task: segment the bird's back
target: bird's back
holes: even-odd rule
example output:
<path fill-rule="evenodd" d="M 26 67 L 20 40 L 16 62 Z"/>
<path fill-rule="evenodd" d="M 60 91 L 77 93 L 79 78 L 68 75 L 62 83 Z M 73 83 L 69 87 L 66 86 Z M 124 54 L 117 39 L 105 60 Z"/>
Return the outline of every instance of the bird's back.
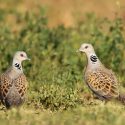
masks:
<path fill-rule="evenodd" d="M 116 78 L 114 74 L 111 70 L 108 69 L 103 66 L 101 67 L 99 67 L 95 69 L 87 68 L 85 72 L 85 80 L 90 89 L 99 97 L 103 99 L 108 99 L 112 98 L 117 97 L 119 96 L 118 83 Z"/>
<path fill-rule="evenodd" d="M 25 95 L 27 87 L 27 81 L 25 75 L 22 73 L 14 78 L 14 77 L 12 78 L 11 76 L 15 76 L 11 74 L 13 71 L 13 69 L 11 68 L 8 70 L 0 76 L 0 96 L 3 104 L 8 108 L 12 106 L 17 106 L 21 104 L 24 100 L 25 99 Z"/>

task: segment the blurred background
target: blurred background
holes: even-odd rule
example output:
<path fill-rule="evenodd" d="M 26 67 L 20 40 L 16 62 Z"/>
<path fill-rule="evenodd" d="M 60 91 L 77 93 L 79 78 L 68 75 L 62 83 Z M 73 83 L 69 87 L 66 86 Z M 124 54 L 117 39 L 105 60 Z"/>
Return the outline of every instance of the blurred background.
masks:
<path fill-rule="evenodd" d="M 51 27 L 56 26 L 59 24 L 63 24 L 66 26 L 71 26 L 78 21 L 82 19 L 86 13 L 91 13 L 91 12 L 95 13 L 98 17 L 109 17 L 107 18 L 112 19 L 115 17 L 116 13 L 120 15 L 123 18 L 125 18 L 125 1 L 123 0 L 67 0 L 28 0 L 1 0 L 0 7 L 0 8 L 4 9 L 7 8 L 9 9 L 14 8 L 19 12 L 24 13 L 28 11 L 30 11 L 29 12 L 34 10 L 37 11 L 40 6 L 45 8 L 46 14 L 46 15 L 48 18 L 48 25 Z M 9 19 L 11 18 L 9 17 L 8 17 Z"/>

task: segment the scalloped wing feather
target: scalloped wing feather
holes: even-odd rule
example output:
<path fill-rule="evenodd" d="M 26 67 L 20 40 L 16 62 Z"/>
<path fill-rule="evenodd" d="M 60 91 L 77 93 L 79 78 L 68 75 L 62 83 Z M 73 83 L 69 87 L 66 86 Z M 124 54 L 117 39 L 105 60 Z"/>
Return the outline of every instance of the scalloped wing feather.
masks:
<path fill-rule="evenodd" d="M 97 93 L 97 94 L 106 98 L 117 97 L 119 94 L 118 87 L 118 83 L 116 78 L 113 72 L 109 71 L 105 69 L 106 70 L 97 69 L 99 70 L 86 72 L 85 77 L 86 82 L 90 88 L 90 90 L 91 88 L 93 92 Z"/>
<path fill-rule="evenodd" d="M 6 73 L 3 73 L 0 77 L 0 95 L 2 99 L 5 99 L 9 91 L 9 90 L 12 86 L 13 85 L 12 80 Z"/>

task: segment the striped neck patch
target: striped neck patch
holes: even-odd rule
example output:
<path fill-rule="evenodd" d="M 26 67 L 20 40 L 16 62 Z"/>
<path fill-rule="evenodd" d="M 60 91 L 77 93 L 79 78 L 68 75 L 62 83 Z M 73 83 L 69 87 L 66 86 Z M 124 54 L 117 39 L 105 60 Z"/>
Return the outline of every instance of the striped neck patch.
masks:
<path fill-rule="evenodd" d="M 92 62 L 97 62 L 98 58 L 96 57 L 98 56 L 92 55 L 91 54 L 90 59 Z"/>
<path fill-rule="evenodd" d="M 20 70 L 21 70 L 21 68 L 20 64 L 16 63 L 15 62 L 15 67 Z"/>

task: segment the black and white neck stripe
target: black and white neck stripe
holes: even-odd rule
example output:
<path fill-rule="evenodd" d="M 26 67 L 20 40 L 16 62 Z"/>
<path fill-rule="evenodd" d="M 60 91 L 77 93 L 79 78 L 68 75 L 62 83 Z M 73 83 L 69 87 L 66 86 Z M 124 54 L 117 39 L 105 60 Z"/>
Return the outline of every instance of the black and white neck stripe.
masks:
<path fill-rule="evenodd" d="M 98 58 L 96 55 L 92 55 L 91 54 L 90 59 L 94 64 L 97 62 Z"/>
<path fill-rule="evenodd" d="M 21 70 L 21 65 L 19 63 L 15 63 L 15 65 L 14 65 L 17 69 Z"/>

